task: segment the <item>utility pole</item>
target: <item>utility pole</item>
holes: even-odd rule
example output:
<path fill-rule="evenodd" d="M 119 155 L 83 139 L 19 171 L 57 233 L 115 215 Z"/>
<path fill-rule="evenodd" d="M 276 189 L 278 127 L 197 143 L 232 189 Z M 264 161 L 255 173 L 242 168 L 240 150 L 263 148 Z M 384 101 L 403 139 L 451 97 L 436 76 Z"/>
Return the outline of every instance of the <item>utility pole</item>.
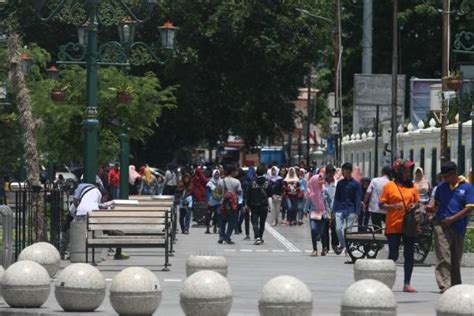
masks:
<path fill-rule="evenodd" d="M 372 74 L 372 54 L 373 32 L 373 0 L 364 0 L 363 17 L 363 28 L 362 51 L 362 74 Z"/>
<path fill-rule="evenodd" d="M 335 101 L 336 107 L 338 111 L 340 119 L 340 130 L 338 138 L 338 145 L 336 148 L 336 159 L 338 163 L 342 163 L 342 148 L 343 126 L 343 115 L 341 94 L 341 90 L 342 90 L 340 85 L 341 81 L 341 72 L 342 74 L 341 65 L 342 39 L 341 34 L 341 0 L 336 0 L 336 19 L 335 42 L 335 69 L 336 73 L 335 80 Z"/>
<path fill-rule="evenodd" d="M 450 0 L 443 0 L 443 32 L 442 55 L 442 91 L 444 92 L 448 90 L 447 84 L 446 80 L 449 75 L 450 35 Z M 448 157 L 448 147 L 447 132 L 446 125 L 447 127 L 448 105 L 445 100 L 442 100 L 441 122 L 440 141 L 440 154 L 441 162 L 447 161 Z"/>
<path fill-rule="evenodd" d="M 397 156 L 397 129 L 398 107 L 398 0 L 393 0 L 393 34 L 392 67 L 392 100 L 391 133 L 391 162 L 393 163 Z"/>

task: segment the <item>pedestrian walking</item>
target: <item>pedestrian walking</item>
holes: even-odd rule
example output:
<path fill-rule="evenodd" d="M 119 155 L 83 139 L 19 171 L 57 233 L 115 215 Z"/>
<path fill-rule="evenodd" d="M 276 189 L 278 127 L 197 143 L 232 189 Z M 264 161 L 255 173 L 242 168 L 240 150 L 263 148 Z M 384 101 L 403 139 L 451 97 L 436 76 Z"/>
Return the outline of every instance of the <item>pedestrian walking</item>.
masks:
<path fill-rule="evenodd" d="M 368 208 L 370 215 L 372 223 L 376 228 L 378 233 L 382 233 L 382 228 L 385 223 L 386 219 L 386 210 L 381 209 L 379 205 L 379 198 L 382 193 L 384 187 L 390 180 L 391 175 L 392 171 L 389 166 L 384 166 L 382 169 L 382 176 L 372 179 L 366 192 L 364 197 L 364 201 Z"/>
<path fill-rule="evenodd" d="M 370 216 L 370 214 L 368 208 L 368 204 L 366 203 L 364 198 L 371 182 L 371 178 L 363 177 L 360 182 L 361 186 L 362 193 L 361 198 L 362 196 L 361 207 L 361 212 L 358 218 L 358 225 L 361 226 L 360 229 L 364 229 L 361 227 L 367 227 L 369 222 Z"/>
<path fill-rule="evenodd" d="M 156 195 L 158 190 L 158 182 L 156 178 L 149 167 L 145 167 L 144 173 L 139 190 L 139 195 Z"/>
<path fill-rule="evenodd" d="M 351 163 L 346 163 L 342 165 L 342 179 L 338 181 L 335 194 L 334 203 L 334 210 L 336 222 L 336 230 L 339 242 L 341 246 L 339 250 L 341 252 L 346 249 L 346 245 L 344 235 L 345 230 L 350 227 L 355 225 L 357 217 L 361 210 L 361 188 L 359 182 L 358 182 L 352 178 L 352 170 L 353 168 Z"/>
<path fill-rule="evenodd" d="M 244 240 L 250 240 L 250 217 L 249 208 L 245 207 L 247 198 L 246 193 L 249 187 L 256 178 L 256 173 L 255 168 L 249 167 L 247 171 L 248 172 L 244 172 L 242 168 L 239 168 L 239 176 L 238 178 L 241 183 L 242 187 L 242 193 L 239 197 L 239 213 L 238 222 L 235 233 L 240 235 L 242 232 L 242 224 L 244 224 L 245 232 L 245 236 Z"/>
<path fill-rule="evenodd" d="M 238 175 L 238 171 L 236 167 L 232 165 L 227 167 L 226 177 L 224 178 L 222 183 L 224 192 L 223 199 L 220 211 L 220 235 L 218 243 L 222 244 L 224 241 L 228 244 L 234 244 L 234 242 L 230 239 L 237 223 L 238 211 L 238 196 L 242 193 L 242 189 L 240 181 L 236 178 Z"/>
<path fill-rule="evenodd" d="M 139 194 L 139 189 L 141 185 L 141 178 L 140 174 L 136 171 L 136 167 L 134 165 L 130 165 L 129 168 L 129 189 L 130 195 L 135 195 Z"/>
<path fill-rule="evenodd" d="M 284 167 L 282 167 L 279 172 L 279 175 L 282 179 L 282 197 L 280 210 L 281 216 L 281 220 L 282 224 L 287 225 L 288 223 L 287 214 L 288 216 L 288 199 L 285 193 L 284 188 L 284 180 L 286 177 L 288 173 L 288 169 Z"/>
<path fill-rule="evenodd" d="M 208 208 L 207 209 L 206 191 L 206 187 L 208 180 L 201 166 L 195 166 L 194 173 L 192 177 L 193 191 L 193 220 L 199 224 L 204 224 L 207 218 Z"/>
<path fill-rule="evenodd" d="M 248 187 L 246 193 L 246 205 L 251 213 L 251 220 L 254 233 L 255 245 L 259 245 L 264 243 L 263 236 L 265 228 L 266 219 L 269 211 L 269 199 L 272 195 L 272 188 L 269 182 L 266 178 L 266 166 L 258 166 L 256 173 L 256 178 Z"/>
<path fill-rule="evenodd" d="M 299 178 L 294 167 L 290 167 L 287 175 L 284 179 L 283 185 L 284 193 L 287 205 L 287 219 L 288 225 L 292 226 L 297 224 L 297 217 L 298 207 L 301 200 L 302 200 L 303 194 L 301 190 L 299 182 Z"/>
<path fill-rule="evenodd" d="M 206 234 L 210 234 L 210 230 L 211 220 L 213 223 L 213 232 L 216 233 L 217 231 L 217 226 L 219 226 L 217 219 L 217 213 L 221 211 L 219 210 L 221 206 L 223 193 L 222 181 L 219 169 L 215 169 L 212 173 L 212 176 L 208 182 L 206 186 L 207 190 L 208 212 L 206 220 Z"/>
<path fill-rule="evenodd" d="M 179 207 L 179 217 L 180 227 L 183 234 L 189 234 L 189 230 L 191 221 L 193 204 L 193 186 L 190 173 L 188 172 L 184 172 L 182 178 L 178 183 L 176 195 Z"/>
<path fill-rule="evenodd" d="M 317 241 L 321 240 L 322 245 L 322 236 L 324 233 L 328 215 L 325 208 L 324 203 L 323 191 L 324 187 L 324 175 L 318 174 L 312 177 L 309 182 L 308 189 L 308 195 L 310 202 L 309 215 L 310 219 L 311 237 L 312 241 L 313 251 L 311 255 L 312 257 L 318 256 Z M 323 244 L 322 248 L 321 256 L 326 256 L 327 252 Z"/>
<path fill-rule="evenodd" d="M 118 163 L 116 163 L 113 168 L 109 171 L 108 176 L 108 181 L 109 187 L 110 185 L 112 199 L 119 199 L 120 195 L 120 168 Z"/>
<path fill-rule="evenodd" d="M 306 177 L 306 173 L 307 173 L 305 169 L 299 169 L 299 183 L 300 189 L 302 193 L 302 197 L 299 202 L 298 206 L 297 215 L 298 225 L 302 225 L 303 223 L 304 213 L 306 207 L 307 210 L 307 203 L 309 202 L 307 197 L 306 195 L 309 181 L 307 181 Z"/>
<path fill-rule="evenodd" d="M 270 206 L 270 221 L 272 224 L 272 226 L 276 226 L 278 223 L 278 219 L 280 214 L 282 202 L 283 186 L 283 179 L 279 175 L 279 169 L 274 165 L 267 173 L 267 177 L 270 186 L 272 190 L 272 194 L 269 200 Z"/>
<path fill-rule="evenodd" d="M 457 165 L 453 162 L 445 162 L 441 168 L 441 175 L 444 181 L 436 188 L 434 212 L 435 210 L 434 225 L 435 252 L 438 260 L 435 271 L 436 281 L 441 292 L 444 292 L 451 287 L 462 283 L 461 272 L 461 265 L 464 249 L 464 245 L 466 229 L 471 215 L 474 208 L 474 191 L 472 185 L 466 182 L 465 178 L 459 176 Z M 432 213 L 433 209 L 429 208 Z"/>
<path fill-rule="evenodd" d="M 323 247 L 326 253 L 329 252 L 329 246 L 331 245 L 332 249 L 336 254 L 340 254 L 339 243 L 336 230 L 336 225 L 335 216 L 333 210 L 334 200 L 336 189 L 337 183 L 334 177 L 336 170 L 333 165 L 327 165 L 325 169 L 325 183 L 323 191 L 324 204 L 327 216 L 327 224 L 321 238 L 322 239 Z"/>
<path fill-rule="evenodd" d="M 176 193 L 178 181 L 178 175 L 176 166 L 172 164 L 169 164 L 165 173 L 163 195 L 175 195 Z"/>
<path fill-rule="evenodd" d="M 387 211 L 385 232 L 389 248 L 389 259 L 397 262 L 399 255 L 399 249 L 402 241 L 404 250 L 404 284 L 403 291 L 409 293 L 413 293 L 417 291 L 411 286 L 411 280 L 414 262 L 414 256 L 415 238 L 413 233 L 404 228 L 408 213 L 413 212 L 419 201 L 419 195 L 417 190 L 412 181 L 412 177 L 414 166 L 413 161 L 397 159 L 393 164 L 392 168 L 394 180 L 387 183 L 384 187 L 381 195 L 379 201 L 380 208 Z"/>
<path fill-rule="evenodd" d="M 426 205 L 429 203 L 430 199 L 430 195 L 431 187 L 430 183 L 424 176 L 424 172 L 422 168 L 418 167 L 415 170 L 415 176 L 414 183 L 419 193 L 420 198 L 420 202 Z"/>

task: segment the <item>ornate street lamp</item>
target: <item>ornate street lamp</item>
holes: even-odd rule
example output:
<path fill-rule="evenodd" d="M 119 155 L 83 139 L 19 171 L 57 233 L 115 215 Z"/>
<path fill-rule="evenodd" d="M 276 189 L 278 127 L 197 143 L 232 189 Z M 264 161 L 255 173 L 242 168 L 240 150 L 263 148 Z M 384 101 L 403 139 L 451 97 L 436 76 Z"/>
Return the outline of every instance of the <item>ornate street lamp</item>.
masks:
<path fill-rule="evenodd" d="M 48 78 L 52 80 L 57 81 L 59 78 L 59 71 L 57 67 L 53 64 L 47 71 L 48 75 Z"/>
<path fill-rule="evenodd" d="M 125 44 L 129 44 L 133 42 L 134 43 L 137 24 L 137 22 L 133 20 L 130 16 L 126 16 L 118 26 L 118 30 L 120 41 L 120 43 Z"/>
<path fill-rule="evenodd" d="M 20 58 L 21 62 L 21 69 L 24 75 L 29 75 L 31 72 L 32 64 L 33 62 L 31 58 L 26 53 L 22 53 Z"/>
<path fill-rule="evenodd" d="M 175 48 L 175 39 L 178 28 L 173 25 L 173 23 L 168 21 L 161 27 L 160 28 L 160 36 L 161 40 L 162 48 L 166 50 L 174 50 Z"/>

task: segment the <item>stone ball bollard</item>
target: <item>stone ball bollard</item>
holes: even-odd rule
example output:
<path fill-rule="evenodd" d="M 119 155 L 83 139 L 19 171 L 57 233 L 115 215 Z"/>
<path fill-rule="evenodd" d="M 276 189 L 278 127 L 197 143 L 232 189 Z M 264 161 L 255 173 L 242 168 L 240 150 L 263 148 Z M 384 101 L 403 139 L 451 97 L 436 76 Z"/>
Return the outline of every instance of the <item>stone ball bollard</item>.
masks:
<path fill-rule="evenodd" d="M 354 268 L 354 277 L 355 281 L 359 281 L 365 279 L 373 279 L 381 282 L 388 286 L 391 290 L 395 284 L 396 276 L 396 263 L 392 260 L 365 259 L 362 260 L 360 259 L 355 262 Z"/>
<path fill-rule="evenodd" d="M 361 316 L 372 315 L 395 316 L 397 315 L 397 304 L 395 296 L 389 287 L 379 281 L 371 279 L 364 279 L 354 283 L 345 291 L 341 306 L 341 316 Z"/>
<path fill-rule="evenodd" d="M 289 276 L 279 276 L 272 279 L 265 284 L 263 288 L 262 294 L 259 300 L 259 310 L 261 316 L 283 316 L 287 315 L 298 316 L 308 316 L 312 315 L 313 307 L 313 302 L 312 293 L 305 283 L 296 278 Z"/>
<path fill-rule="evenodd" d="M 191 275 L 196 272 L 204 270 L 209 270 L 217 272 L 227 278 L 228 270 L 228 264 L 227 259 L 223 256 L 210 256 L 192 255 L 187 258 L 186 264 L 186 274 L 188 278 Z"/>
<path fill-rule="evenodd" d="M 180 304 L 183 311 L 187 316 L 225 316 L 229 314 L 232 305 L 233 297 L 232 290 L 230 284 L 226 278 L 220 274 L 214 271 L 203 270 L 195 273 L 190 276 L 185 280 L 183 288 L 180 295 Z"/>
<path fill-rule="evenodd" d="M 147 269 L 140 267 L 130 267 L 122 271 L 113 278 L 110 288 L 110 302 L 115 311 L 120 315 L 152 315 L 158 308 L 162 299 L 162 288 L 158 278 L 154 273 Z"/>
<path fill-rule="evenodd" d="M 439 301 L 439 303 L 436 309 L 437 313 L 437 316 L 461 316 L 474 315 L 474 285 L 462 284 L 461 285 L 457 285 L 450 288 L 445 292 L 444 292 Z"/>
<path fill-rule="evenodd" d="M 53 278 L 56 274 L 60 267 L 60 254 L 58 250 L 52 244 L 44 242 L 39 242 L 25 248 L 20 254 L 17 261 L 27 260 L 36 262 L 43 266 L 47 270 L 50 277 Z"/>
<path fill-rule="evenodd" d="M 68 266 L 60 273 L 56 281 L 55 296 L 58 303 L 66 312 L 94 312 L 102 303 L 106 294 L 106 282 L 101 272 L 96 268 L 88 264 L 76 263 Z"/>
<path fill-rule="evenodd" d="M 12 265 L 6 270 L 2 280 L 3 296 L 6 303 L 12 307 L 17 308 L 39 308 L 45 303 L 49 296 L 50 290 L 50 278 L 48 273 L 44 267 L 35 262 L 26 260 L 24 261 L 19 261 Z"/>

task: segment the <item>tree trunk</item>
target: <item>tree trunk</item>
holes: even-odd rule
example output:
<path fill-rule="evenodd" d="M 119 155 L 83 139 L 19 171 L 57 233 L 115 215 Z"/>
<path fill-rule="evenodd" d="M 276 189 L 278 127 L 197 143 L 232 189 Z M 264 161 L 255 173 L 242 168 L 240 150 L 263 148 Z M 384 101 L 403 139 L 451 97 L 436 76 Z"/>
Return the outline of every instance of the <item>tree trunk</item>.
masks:
<path fill-rule="evenodd" d="M 20 116 L 20 121 L 23 131 L 25 158 L 28 177 L 28 181 L 33 189 L 31 204 L 31 211 L 34 217 L 34 225 L 36 232 L 35 236 L 37 241 L 42 241 L 46 240 L 46 228 L 43 196 L 39 192 L 41 187 L 40 176 L 40 164 L 37 143 L 38 131 L 40 127 L 40 121 L 34 118 L 32 112 L 32 102 L 29 89 L 28 89 L 24 75 L 21 68 L 21 54 L 22 42 L 21 38 L 18 34 L 14 33 L 9 36 L 8 42 L 9 64 L 9 78 L 12 84 L 13 92 Z"/>

